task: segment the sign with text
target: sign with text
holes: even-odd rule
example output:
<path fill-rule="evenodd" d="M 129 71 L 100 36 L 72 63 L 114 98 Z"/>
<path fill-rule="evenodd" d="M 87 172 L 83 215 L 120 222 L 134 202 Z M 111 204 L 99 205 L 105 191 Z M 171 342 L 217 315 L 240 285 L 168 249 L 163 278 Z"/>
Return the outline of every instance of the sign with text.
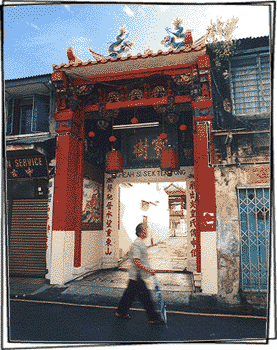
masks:
<path fill-rule="evenodd" d="M 161 159 L 161 150 L 170 145 L 173 147 L 178 147 L 176 132 L 173 128 L 168 125 L 166 130 L 167 138 L 163 140 L 160 135 L 164 131 L 160 128 L 141 131 L 136 131 L 135 133 L 125 132 L 123 136 L 123 146 L 122 150 L 124 161 L 124 167 L 136 168 L 140 168 L 152 166 L 159 166 Z"/>
<path fill-rule="evenodd" d="M 23 179 L 44 178 L 48 178 L 48 170 L 47 165 L 46 158 L 42 156 L 25 156 L 27 157 L 9 158 L 7 160 L 7 180 Z"/>

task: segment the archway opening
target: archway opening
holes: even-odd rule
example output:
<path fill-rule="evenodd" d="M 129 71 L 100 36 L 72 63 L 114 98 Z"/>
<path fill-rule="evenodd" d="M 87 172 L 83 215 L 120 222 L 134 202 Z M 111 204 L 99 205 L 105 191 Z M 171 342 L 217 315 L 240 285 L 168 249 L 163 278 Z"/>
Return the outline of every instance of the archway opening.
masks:
<path fill-rule="evenodd" d="M 136 238 L 135 229 L 138 223 L 142 222 L 147 230 L 147 237 L 144 242 L 148 248 L 148 251 L 151 267 L 158 270 L 183 271 L 187 266 L 187 223 L 186 192 L 186 182 L 165 182 L 131 183 L 124 182 L 119 185 L 120 192 L 119 201 L 119 225 L 118 229 L 119 237 L 119 249 L 121 257 L 127 253 L 132 243 Z"/>

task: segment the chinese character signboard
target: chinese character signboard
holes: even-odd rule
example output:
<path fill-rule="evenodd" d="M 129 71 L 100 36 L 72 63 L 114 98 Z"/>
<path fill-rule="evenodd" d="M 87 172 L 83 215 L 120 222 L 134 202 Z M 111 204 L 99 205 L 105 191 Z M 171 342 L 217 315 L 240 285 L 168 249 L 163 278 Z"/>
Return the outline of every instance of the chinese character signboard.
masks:
<path fill-rule="evenodd" d="M 47 165 L 46 158 L 42 156 L 31 156 L 27 157 L 13 158 L 8 158 L 6 163 L 7 167 L 7 180 L 23 179 L 44 178 L 48 178 L 48 170 Z"/>
<path fill-rule="evenodd" d="M 122 144 L 129 146 L 123 148 L 122 151 L 124 158 L 124 167 L 130 168 L 155 167 L 159 167 L 160 163 L 161 153 L 162 149 L 170 145 L 173 147 L 177 147 L 177 138 L 176 131 L 168 125 L 166 130 L 167 138 L 166 140 L 161 139 L 160 135 L 163 131 L 159 128 L 144 129 L 143 131 L 126 131 L 124 135 L 124 141 Z"/>
<path fill-rule="evenodd" d="M 195 181 L 193 175 L 189 175 L 189 181 L 187 181 L 187 204 L 188 222 L 187 243 L 188 247 L 187 252 L 188 250 L 187 262 L 189 271 L 196 271 L 196 200 Z"/>

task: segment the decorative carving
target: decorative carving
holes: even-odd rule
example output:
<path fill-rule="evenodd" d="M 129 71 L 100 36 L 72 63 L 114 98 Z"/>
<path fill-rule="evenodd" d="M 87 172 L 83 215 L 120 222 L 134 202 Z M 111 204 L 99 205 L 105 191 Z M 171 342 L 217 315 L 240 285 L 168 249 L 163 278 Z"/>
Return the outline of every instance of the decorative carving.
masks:
<path fill-rule="evenodd" d="M 104 55 L 100 54 L 99 54 L 95 52 L 90 49 L 89 50 L 89 51 L 92 55 L 95 60 L 97 61 L 101 61 L 101 60 L 106 58 Z"/>
<path fill-rule="evenodd" d="M 108 95 L 106 101 L 106 102 L 111 103 L 119 102 L 121 99 L 121 94 L 119 92 L 115 91 L 111 91 Z M 117 117 L 119 113 L 119 109 L 115 109 L 113 110 L 107 110 L 105 111 L 105 115 L 109 118 L 113 118 Z"/>
<path fill-rule="evenodd" d="M 151 96 L 152 98 L 156 98 L 165 97 L 166 95 L 166 91 L 164 87 L 162 86 L 156 86 L 153 90 Z M 154 108 L 157 112 L 162 114 L 166 113 L 167 109 L 167 106 L 165 105 L 155 105 Z"/>
<path fill-rule="evenodd" d="M 226 98 L 223 102 L 223 107 L 226 112 L 231 113 L 231 104 L 228 98 Z"/>
<path fill-rule="evenodd" d="M 121 100 L 121 94 L 119 92 L 115 91 L 111 91 L 108 95 L 107 98 L 107 102 L 111 103 L 118 102 Z"/>
<path fill-rule="evenodd" d="M 171 124 L 175 124 L 179 119 L 179 114 L 178 116 L 175 112 L 174 114 L 175 106 L 174 101 L 174 97 L 173 95 L 169 95 L 168 98 L 168 103 L 166 107 L 167 108 L 167 112 L 166 121 L 170 123 Z"/>
<path fill-rule="evenodd" d="M 156 86 L 153 90 L 151 96 L 153 98 L 157 98 L 166 96 L 166 91 L 164 87 L 162 86 Z"/>
<path fill-rule="evenodd" d="M 109 47 L 108 49 L 109 55 L 112 58 L 116 58 L 120 57 L 127 51 L 133 48 L 134 44 L 129 41 L 126 41 L 127 37 L 128 37 L 129 33 L 127 34 L 125 38 L 123 38 L 126 33 L 126 28 L 124 27 L 119 30 L 119 34 L 116 38 L 116 42 L 112 43 Z M 120 48 L 117 50 L 115 49 Z"/>
<path fill-rule="evenodd" d="M 202 86 L 202 96 L 208 98 L 209 98 L 209 90 L 208 85 L 204 84 Z"/>
<path fill-rule="evenodd" d="M 132 90 L 128 97 L 128 100 L 139 100 L 143 98 L 143 94 L 142 90 L 138 89 L 133 89 L 135 90 Z"/>
<path fill-rule="evenodd" d="M 75 89 L 75 91 L 76 95 L 80 96 L 84 96 L 90 94 L 91 90 L 92 92 L 93 86 L 94 85 L 84 85 L 80 86 L 77 86 Z"/>
<path fill-rule="evenodd" d="M 73 47 L 69 47 L 67 50 L 67 55 L 69 63 L 69 64 L 76 63 L 82 63 L 83 61 L 75 55 L 74 50 L 74 48 Z"/>
<path fill-rule="evenodd" d="M 150 47 L 149 45 L 148 47 L 144 52 L 145 55 L 148 55 L 153 53 L 153 51 Z"/>
<path fill-rule="evenodd" d="M 161 44 L 166 46 L 167 47 L 171 47 L 173 48 L 177 51 L 184 47 L 189 48 L 191 47 L 193 41 L 192 38 L 191 31 L 187 30 L 185 34 L 183 34 L 183 29 L 184 29 L 181 25 L 183 21 L 177 17 L 173 23 L 173 24 L 176 31 L 174 32 L 169 29 L 171 28 L 165 28 L 165 29 L 169 35 L 165 37 L 164 38 L 161 42 Z M 176 43 L 175 39 L 180 40 L 182 40 Z"/>

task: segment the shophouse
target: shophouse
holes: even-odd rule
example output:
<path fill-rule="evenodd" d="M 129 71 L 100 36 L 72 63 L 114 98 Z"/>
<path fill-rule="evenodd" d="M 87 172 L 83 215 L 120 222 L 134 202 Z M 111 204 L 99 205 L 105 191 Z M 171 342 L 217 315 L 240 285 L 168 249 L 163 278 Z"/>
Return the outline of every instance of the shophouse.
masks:
<path fill-rule="evenodd" d="M 7 179 L 6 186 L 9 259 L 9 275 L 46 276 L 48 268 L 46 258 L 47 236 L 47 224 L 48 190 L 52 167 L 55 157 L 55 127 L 52 115 L 55 108 L 55 99 L 52 93 L 51 75 L 46 75 L 5 81 L 6 142 L 6 173 Z"/>

